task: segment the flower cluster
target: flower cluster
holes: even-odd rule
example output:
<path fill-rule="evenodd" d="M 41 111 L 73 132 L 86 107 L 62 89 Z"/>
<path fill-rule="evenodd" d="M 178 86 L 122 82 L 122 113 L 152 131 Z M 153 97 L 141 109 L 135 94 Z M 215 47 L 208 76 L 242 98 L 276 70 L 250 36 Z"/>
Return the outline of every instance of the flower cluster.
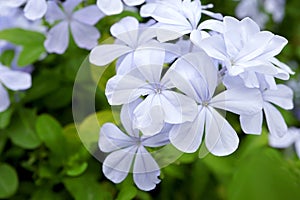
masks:
<path fill-rule="evenodd" d="M 89 58 L 91 63 L 100 66 L 104 66 L 111 63 L 116 59 L 116 75 L 107 81 L 105 94 L 111 106 L 122 105 L 121 120 L 127 135 L 111 123 L 104 124 L 100 131 L 99 146 L 101 151 L 109 153 L 103 164 L 103 171 L 107 178 L 116 183 L 122 182 L 132 168 L 134 181 L 139 188 L 145 190 L 152 190 L 159 181 L 159 165 L 151 154 L 151 147 L 161 147 L 170 144 L 184 153 L 192 153 L 197 151 L 202 144 L 208 151 L 217 156 L 225 156 L 231 154 L 238 148 L 239 140 L 237 133 L 223 114 L 228 111 L 239 116 L 241 128 L 247 134 L 261 134 L 264 115 L 271 135 L 281 137 L 288 131 L 287 126 L 281 114 L 274 105 L 288 110 L 293 108 L 293 92 L 288 86 L 276 83 L 276 79 L 288 80 L 293 71 L 286 65 L 276 58 L 287 43 L 286 39 L 267 31 L 261 31 L 257 23 L 248 17 L 241 20 L 209 11 L 212 5 L 202 5 L 200 1 L 182 0 L 146 1 L 140 10 L 141 17 L 152 17 L 148 23 L 139 23 L 134 17 L 125 17 L 110 28 L 112 36 L 116 38 L 115 44 L 106 44 L 97 46 L 92 50 Z M 138 5 L 145 1 L 123 1 L 129 5 Z M 213 18 L 203 21 L 201 14 L 205 14 Z M 118 6 L 119 10 L 111 10 L 106 12 L 116 13 L 120 12 L 122 7 Z M 122 4 L 117 0 L 115 4 Z"/>

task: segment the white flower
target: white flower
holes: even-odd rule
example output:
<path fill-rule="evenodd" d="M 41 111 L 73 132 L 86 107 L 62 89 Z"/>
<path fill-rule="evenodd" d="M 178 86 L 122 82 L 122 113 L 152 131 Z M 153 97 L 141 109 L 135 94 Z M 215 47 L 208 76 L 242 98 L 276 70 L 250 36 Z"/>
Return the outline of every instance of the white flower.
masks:
<path fill-rule="evenodd" d="M 187 122 L 178 125 L 174 125 L 170 133 L 170 141 L 175 147 L 184 152 L 195 152 L 199 147 L 202 141 L 204 129 L 205 126 L 205 144 L 208 150 L 213 154 L 219 156 L 224 156 L 232 153 L 238 148 L 239 139 L 235 131 L 227 121 L 216 109 L 226 110 L 240 115 L 243 114 L 248 114 L 250 115 L 258 112 L 262 107 L 262 101 L 260 93 L 257 89 L 249 89 L 242 86 L 237 88 L 226 90 L 214 96 L 215 91 L 218 84 L 218 72 L 211 58 L 204 52 L 197 52 L 188 54 L 179 59 L 171 66 L 169 75 L 171 80 L 176 87 L 187 95 L 193 98 L 198 104 L 198 113 L 193 122 Z"/>
<path fill-rule="evenodd" d="M 220 33 L 219 35 L 214 35 L 210 37 L 206 38 L 201 41 L 201 46 L 206 52 L 210 56 L 224 63 L 224 65 L 230 76 L 234 76 L 241 75 L 242 78 L 249 76 L 253 76 L 253 73 L 261 74 L 286 80 L 289 78 L 289 74 L 293 73 L 289 67 L 277 60 L 274 56 L 278 55 L 283 48 L 287 44 L 287 40 L 281 36 L 275 35 L 267 31 L 261 31 L 256 23 L 248 17 L 240 21 L 232 17 L 225 17 L 223 22 L 215 20 L 207 20 L 201 24 L 201 28 L 205 28 L 213 30 Z M 249 83 L 248 82 L 247 87 L 257 87 L 257 84 Z"/>
<path fill-rule="evenodd" d="M 133 61 L 139 56 L 146 59 L 142 52 L 145 50 L 147 56 L 147 52 L 150 48 L 152 52 L 156 51 L 160 53 L 162 48 L 171 53 L 166 60 L 170 60 L 172 58 L 172 54 L 179 55 L 179 49 L 175 45 L 169 44 L 161 44 L 157 41 L 153 39 L 156 35 L 155 34 L 155 29 L 148 28 L 147 25 L 139 24 L 136 18 L 130 17 L 125 17 L 117 23 L 112 26 L 110 31 L 113 36 L 117 38 L 115 44 L 108 44 L 100 45 L 96 47 L 92 50 L 89 58 L 90 62 L 96 65 L 101 66 L 107 65 L 117 58 L 119 58 L 117 64 L 117 74 L 126 74 L 137 66 Z"/>
<path fill-rule="evenodd" d="M 184 122 L 193 120 L 197 112 L 197 107 L 195 102 L 190 98 L 177 92 L 170 90 L 175 87 L 170 82 L 167 75 L 162 77 L 163 64 L 165 59 L 165 53 L 163 49 L 152 51 L 152 49 L 148 49 L 146 50 L 134 52 L 136 53 L 135 61 L 137 68 L 123 75 L 117 75 L 108 80 L 105 92 L 109 103 L 112 105 L 120 105 L 129 103 L 137 99 L 142 96 L 146 98 L 134 109 L 134 126 L 142 131 L 146 135 L 153 135 L 160 131 L 164 125 L 164 123 L 177 124 Z"/>
<path fill-rule="evenodd" d="M 147 191 L 154 189 L 160 181 L 157 177 L 160 175 L 160 168 L 152 156 L 145 147 L 160 147 L 169 143 L 168 136 L 169 127 L 167 127 L 160 133 L 154 136 L 147 137 L 145 136 L 140 136 L 139 130 L 133 128 L 132 123 L 132 117 L 133 108 L 140 102 L 140 98 L 134 102 L 123 106 L 121 112 L 121 121 L 128 135 L 124 133 L 112 123 L 107 123 L 102 126 L 99 139 L 99 147 L 101 151 L 110 153 L 105 159 L 103 165 L 103 172 L 106 177 L 115 183 L 120 183 L 126 178 L 132 167 L 133 179 L 138 188 Z"/>
<path fill-rule="evenodd" d="M 287 130 L 287 132 L 281 137 L 279 137 L 273 134 L 269 134 L 269 142 L 270 146 L 277 148 L 287 148 L 292 145 L 294 144 L 295 145 L 295 149 L 298 157 L 300 158 L 300 129 L 295 127 L 292 127 Z"/>
<path fill-rule="evenodd" d="M 204 9 L 213 8 L 212 4 L 202 6 L 200 1 L 183 0 L 157 0 L 152 3 L 148 3 L 142 7 L 140 12 L 142 17 L 150 17 L 154 18 L 158 23 L 154 25 L 161 30 L 157 32 L 159 41 L 166 41 L 176 39 L 186 34 L 192 33 L 197 30 L 201 17 L 202 13 L 218 19 L 222 19 L 222 15 L 213 13 Z"/>

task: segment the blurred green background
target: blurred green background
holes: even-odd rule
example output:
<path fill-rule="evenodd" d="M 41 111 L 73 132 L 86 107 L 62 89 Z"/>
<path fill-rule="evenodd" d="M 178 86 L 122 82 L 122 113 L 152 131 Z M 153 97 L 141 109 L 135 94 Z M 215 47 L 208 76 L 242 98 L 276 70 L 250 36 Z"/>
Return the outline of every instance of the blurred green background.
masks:
<path fill-rule="evenodd" d="M 264 128 L 261 136 L 244 135 L 241 131 L 237 116 L 228 114 L 229 121 L 238 132 L 241 140 L 239 149 L 232 155 L 225 157 L 217 157 L 210 154 L 200 160 L 197 154 L 185 154 L 174 163 L 162 169 L 161 174 L 161 182 L 152 192 L 144 192 L 137 189 L 133 184 L 132 177 L 128 176 L 123 183 L 115 185 L 103 176 L 100 162 L 89 153 L 82 144 L 73 121 L 72 110 L 72 92 L 77 70 L 90 52 L 77 48 L 72 42 L 64 55 L 49 55 L 43 60 L 34 62 L 35 69 L 33 73 L 33 86 L 25 93 L 21 92 L 12 94 L 19 102 L 0 114 L 0 198 L 18 200 L 30 199 L 35 200 L 60 200 L 75 199 L 79 200 L 140 199 L 144 200 L 161 199 L 238 200 L 300 200 L 300 162 L 294 151 L 293 147 L 283 150 L 273 149 L 268 146 L 268 131 Z M 291 65 L 295 71 L 299 72 L 298 65 L 300 58 L 300 0 L 287 0 L 284 20 L 277 25 L 270 20 L 266 25 L 266 29 L 287 38 L 290 42 L 279 56 L 280 60 Z M 42 45 L 45 38 L 41 35 L 33 32 L 14 29 L 0 32 L 0 38 L 24 47 L 23 58 L 19 61 L 24 64 L 29 64 L 35 61 L 43 50 Z M 96 92 L 96 104 L 97 116 L 100 124 L 114 120 L 104 94 L 105 81 L 114 74 L 112 65 L 105 70 Z M 97 25 L 102 34 L 101 42 L 109 38 L 109 27 L 126 15 L 138 16 L 134 13 L 125 10 L 122 14 L 103 18 Z M 237 1 L 225 0 L 205 0 L 202 4 L 211 3 L 215 5 L 214 11 L 233 16 Z M 97 136 L 99 132 L 96 121 L 90 121 L 89 113 L 82 110 L 82 122 L 79 126 L 81 132 L 87 133 L 87 137 Z M 94 95 L 92 73 L 86 80 L 86 87 L 79 88 L 83 98 L 87 95 Z M 282 111 L 288 126 L 300 126 L 299 121 L 293 111 Z M 0 57 L 2 63 L 9 65 L 13 52 L 6 51 Z M 85 100 L 75 98 L 73 103 L 80 103 Z M 291 78 L 297 80 L 297 73 Z"/>

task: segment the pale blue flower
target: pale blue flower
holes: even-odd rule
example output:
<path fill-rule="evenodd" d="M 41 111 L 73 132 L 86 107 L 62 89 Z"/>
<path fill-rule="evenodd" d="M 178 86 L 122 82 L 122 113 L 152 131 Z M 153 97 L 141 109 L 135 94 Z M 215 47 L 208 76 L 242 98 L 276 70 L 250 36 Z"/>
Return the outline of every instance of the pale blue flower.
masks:
<path fill-rule="evenodd" d="M 24 12 L 25 17 L 31 20 L 35 20 L 40 19 L 46 14 L 47 9 L 47 5 L 46 0 L 0 0 L 0 7 L 3 6 L 7 7 L 8 8 L 16 8 L 21 6 L 25 3 Z"/>
<path fill-rule="evenodd" d="M 244 114 L 254 114 L 258 112 L 262 109 L 262 99 L 258 89 L 251 89 L 247 88 L 242 85 L 238 88 L 228 89 L 216 95 L 214 95 L 216 88 L 218 85 L 218 72 L 211 58 L 203 51 L 202 52 L 190 53 L 177 60 L 171 67 L 168 74 L 173 84 L 180 90 L 190 97 L 192 97 L 198 104 L 198 113 L 195 119 L 191 122 L 186 122 L 182 124 L 174 125 L 170 132 L 170 140 L 173 145 L 181 151 L 190 153 L 196 151 L 202 142 L 204 130 L 205 128 L 205 144 L 208 150 L 213 154 L 219 156 L 224 156 L 232 153 L 238 148 L 239 139 L 236 132 L 222 115 L 216 110 L 219 109 L 229 111 L 239 115 Z"/>
<path fill-rule="evenodd" d="M 117 62 L 116 67 L 117 74 L 126 74 L 137 66 L 133 61 L 140 55 L 141 59 L 146 57 L 142 53 L 145 49 L 146 55 L 149 49 L 155 53 L 155 51 L 160 52 L 162 48 L 165 49 L 167 54 L 166 55 L 166 60 L 170 60 L 174 59 L 174 55 L 179 55 L 179 49 L 176 45 L 172 44 L 165 43 L 161 44 L 157 40 L 153 39 L 156 35 L 156 29 L 149 28 L 149 24 L 139 24 L 136 18 L 130 17 L 126 17 L 121 20 L 112 26 L 110 30 L 111 34 L 116 38 L 115 44 L 106 44 L 100 45 L 96 47 L 92 50 L 89 58 L 90 62 L 96 65 L 100 66 L 104 66 L 110 63 L 118 58 Z"/>
<path fill-rule="evenodd" d="M 259 26 L 254 21 L 249 18 L 246 18 L 240 21 L 232 17 L 225 16 L 223 22 L 215 20 L 208 20 L 202 23 L 201 27 L 213 30 L 220 33 L 204 39 L 201 42 L 201 48 L 204 49 L 209 56 L 222 62 L 226 68 L 229 76 L 241 76 L 245 82 L 246 87 L 258 87 L 258 83 L 255 78 L 246 80 L 246 77 L 254 77 L 256 73 L 285 80 L 289 79 L 289 74 L 293 74 L 290 68 L 286 65 L 277 60 L 274 56 L 278 55 L 287 43 L 286 39 L 267 31 L 260 31 Z"/>
<path fill-rule="evenodd" d="M 10 104 L 10 100 L 9 95 L 6 89 L 7 88 L 14 91 L 23 90 L 27 89 L 31 87 L 31 75 L 27 73 L 19 71 L 14 71 L 7 67 L 0 64 L 0 112 L 4 111 L 8 108 Z"/>
<path fill-rule="evenodd" d="M 249 17 L 255 21 L 261 28 L 263 28 L 269 19 L 269 14 L 271 14 L 274 22 L 280 22 L 283 20 L 285 12 L 285 0 L 263 0 L 265 1 L 257 0 L 241 0 L 237 7 L 236 8 L 235 12 L 237 17 L 240 18 Z"/>
<path fill-rule="evenodd" d="M 295 150 L 297 154 L 297 155 L 300 159 L 300 129 L 295 127 L 292 127 L 288 129 L 285 134 L 281 134 L 284 135 L 280 137 L 278 136 L 273 134 L 269 134 L 269 145 L 275 148 L 287 148 L 293 145 L 294 143 L 295 147 Z"/>
<path fill-rule="evenodd" d="M 144 0 L 97 0 L 97 5 L 100 10 L 107 15 L 111 15 L 118 14 L 122 12 L 124 8 L 124 4 L 128 6 L 135 6 L 143 4 L 146 1 Z"/>
<path fill-rule="evenodd" d="M 183 35 L 191 33 L 193 35 L 195 31 L 197 31 L 198 27 L 201 17 L 202 13 L 218 19 L 222 19 L 222 14 L 216 14 L 206 10 L 208 8 L 213 8 L 212 4 L 206 5 L 201 5 L 201 1 L 181 0 L 159 0 L 152 2 L 148 3 L 142 6 L 140 13 L 142 17 L 151 17 L 155 19 L 158 23 L 153 26 L 162 30 L 157 32 L 159 41 L 167 41 L 177 39 Z"/>
<path fill-rule="evenodd" d="M 115 183 L 120 183 L 126 178 L 129 172 L 133 172 L 133 180 L 139 189 L 147 191 L 154 189 L 160 181 L 158 177 L 160 174 L 160 170 L 159 166 L 152 156 L 145 147 L 161 147 L 169 143 L 168 134 L 169 129 L 167 125 L 161 132 L 154 136 L 149 137 L 140 135 L 139 130 L 135 129 L 132 124 L 133 107 L 134 109 L 140 101 L 140 98 L 131 104 L 127 104 L 122 107 L 121 114 L 121 121 L 128 135 L 123 132 L 112 123 L 107 123 L 102 126 L 99 139 L 99 146 L 100 150 L 109 154 L 105 159 L 103 163 L 103 172 L 106 177 Z"/>
<path fill-rule="evenodd" d="M 163 63 L 164 63 L 165 55 L 164 49 L 152 51 L 151 49 L 136 52 L 135 62 L 138 67 L 123 75 L 117 75 L 108 80 L 105 92 L 110 105 L 120 105 L 129 103 L 137 99 L 141 96 L 146 97 L 134 110 L 134 126 L 139 129 L 146 135 L 153 135 L 160 131 L 164 125 L 164 123 L 177 124 L 193 120 L 197 112 L 197 107 L 195 102 L 190 98 L 178 92 L 172 91 L 173 86 L 170 82 L 167 75 L 162 77 Z"/>
<path fill-rule="evenodd" d="M 48 1 L 48 10 L 46 14 L 46 20 L 51 23 L 59 21 L 55 26 L 51 28 L 47 35 L 47 39 L 45 40 L 44 45 L 46 49 L 49 53 L 54 53 L 61 54 L 65 52 L 68 46 L 69 42 L 69 28 L 71 32 L 75 42 L 80 48 L 91 49 L 97 45 L 100 34 L 97 28 L 93 26 L 104 16 L 97 7 L 96 5 L 91 5 L 76 11 L 74 10 L 78 4 L 82 2 L 82 0 L 68 0 L 62 3 L 62 9 L 55 1 Z"/>

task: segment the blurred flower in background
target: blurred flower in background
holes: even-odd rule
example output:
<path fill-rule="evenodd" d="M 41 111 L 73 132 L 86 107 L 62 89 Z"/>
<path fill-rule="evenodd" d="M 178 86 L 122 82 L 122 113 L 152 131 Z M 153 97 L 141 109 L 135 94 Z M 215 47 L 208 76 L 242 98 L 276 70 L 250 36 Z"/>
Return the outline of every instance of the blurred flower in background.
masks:
<path fill-rule="evenodd" d="M 285 0 L 241 0 L 236 8 L 235 12 L 237 17 L 241 19 L 245 17 L 250 17 L 262 28 L 264 28 L 266 23 L 269 21 L 269 15 L 273 16 L 272 17 L 272 19 L 275 23 L 279 23 L 283 20 L 285 13 Z"/>

